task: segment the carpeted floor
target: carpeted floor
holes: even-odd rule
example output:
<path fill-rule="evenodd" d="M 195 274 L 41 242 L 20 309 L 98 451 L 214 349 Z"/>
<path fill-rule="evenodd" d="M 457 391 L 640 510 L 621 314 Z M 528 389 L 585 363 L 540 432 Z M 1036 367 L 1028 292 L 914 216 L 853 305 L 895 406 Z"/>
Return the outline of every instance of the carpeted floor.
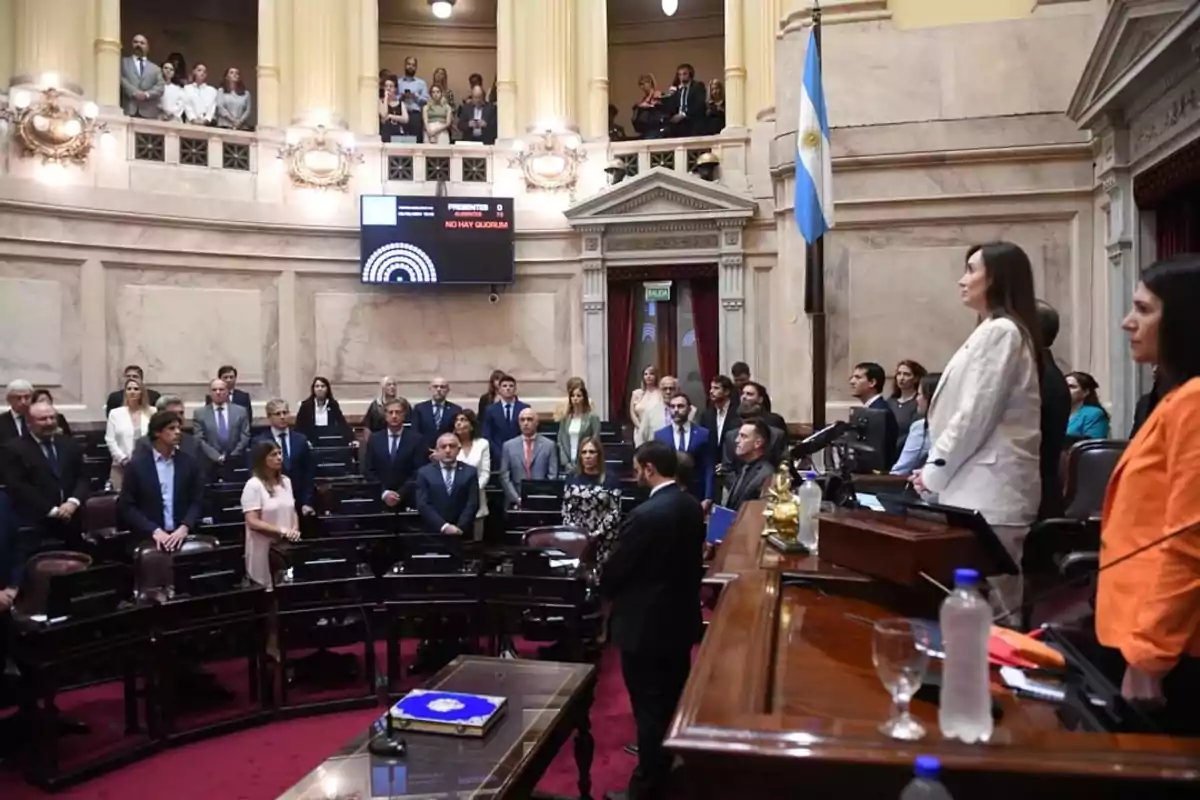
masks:
<path fill-rule="evenodd" d="M 379 709 L 367 709 L 273 723 L 162 752 L 134 764 L 51 796 L 27 785 L 10 765 L 0 768 L 0 798 L 7 800 L 38 800 L 51 797 L 67 800 L 200 800 L 273 800 L 346 742 L 358 735 L 381 713 Z M 605 651 L 591 718 L 597 751 L 592 771 L 593 795 L 601 798 L 604 792 L 624 788 L 634 765 L 634 758 L 623 752 L 624 745 L 634 740 L 634 728 L 628 699 L 621 679 L 617 652 Z M 570 743 L 560 752 L 538 788 L 542 791 L 577 797 L 577 773 Z M 64 708 L 65 712 L 87 719 L 87 707 Z M 120 698 L 103 698 L 107 705 Z"/>

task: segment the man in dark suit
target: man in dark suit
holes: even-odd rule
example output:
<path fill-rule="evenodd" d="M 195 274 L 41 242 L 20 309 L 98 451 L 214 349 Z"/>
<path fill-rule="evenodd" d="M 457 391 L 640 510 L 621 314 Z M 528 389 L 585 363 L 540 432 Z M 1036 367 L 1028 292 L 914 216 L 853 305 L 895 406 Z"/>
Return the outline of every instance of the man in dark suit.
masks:
<path fill-rule="evenodd" d="M 737 429 L 741 424 L 738 412 L 739 397 L 735 395 L 735 388 L 731 379 L 725 375 L 718 375 L 712 381 L 709 388 L 709 403 L 699 417 L 699 423 L 709 432 L 709 441 L 712 448 L 714 462 L 720 462 L 719 446 L 726 433 Z"/>
<path fill-rule="evenodd" d="M 721 453 L 721 469 L 728 475 L 735 473 L 744 462 L 738 455 L 739 432 L 747 424 L 762 422 L 767 426 L 768 436 L 764 457 L 776 468 L 785 456 L 786 440 L 786 433 L 782 419 L 779 415 L 770 413 L 764 410 L 760 396 L 750 388 L 757 384 L 748 384 L 742 395 L 743 401 L 738 409 L 739 418 L 737 427 L 727 427 Z"/>
<path fill-rule="evenodd" d="M 899 425 L 883 394 L 886 382 L 886 374 L 882 366 L 873 362 L 861 362 L 854 367 L 850 380 L 851 394 L 860 401 L 865 408 L 886 412 L 885 421 L 885 449 L 883 460 L 889 470 L 895 462 L 897 455 L 896 448 L 899 437 Z"/>
<path fill-rule="evenodd" d="M 698 502 L 674 482 L 678 460 L 672 447 L 660 441 L 648 441 L 638 448 L 632 460 L 638 484 L 651 490 L 648 498 L 624 519 L 615 548 L 604 566 L 600 591 L 613 600 L 610 615 L 610 641 L 620 650 L 622 674 L 631 701 L 637 733 L 638 763 L 631 777 L 628 791 L 615 796 L 635 798 L 661 798 L 669 778 L 672 757 L 663 747 L 663 741 L 690 670 L 690 651 L 701 634 L 700 587 L 703 572 L 702 553 L 705 536 L 704 514 Z"/>
<path fill-rule="evenodd" d="M 1072 404 L 1070 392 L 1064 376 L 1054 359 L 1050 349 L 1059 332 L 1060 324 L 1058 312 L 1048 303 L 1039 299 L 1037 308 L 1043 343 L 1041 392 L 1042 396 L 1041 422 L 1040 467 L 1042 486 L 1042 496 L 1038 515 L 1040 519 L 1059 517 L 1064 513 L 1064 499 L 1059 466 L 1066 439 L 1066 431 L 1070 416 Z"/>
<path fill-rule="evenodd" d="M 312 503 L 313 499 L 315 472 L 315 460 L 309 440 L 302 434 L 290 429 L 290 411 L 287 402 L 276 397 L 266 403 L 266 412 L 270 428 L 254 440 L 247 450 L 247 465 L 251 467 L 251 455 L 255 445 L 261 442 L 272 442 L 280 448 L 283 461 L 283 471 L 290 479 L 296 504 L 302 514 L 311 515 L 315 513 Z"/>
<path fill-rule="evenodd" d="M 118 517 L 130 530 L 136 543 L 152 538 L 159 550 L 170 551 L 178 550 L 188 535 L 195 530 L 202 512 L 204 489 L 204 472 L 198 461 L 179 447 L 182 430 L 182 415 L 169 411 L 158 411 L 152 416 L 148 426 L 149 446 L 136 448 L 126 470 L 118 502 Z"/>
<path fill-rule="evenodd" d="M 34 529 L 38 539 L 61 539 L 74 548 L 82 547 L 80 510 L 88 497 L 88 481 L 84 470 L 83 449 L 73 438 L 57 433 L 57 413 L 50 403 L 40 402 L 32 405 L 27 414 L 28 430 L 26 436 L 7 442 L 3 465 L 8 494 L 17 518 Z M 37 542 L 14 535 L 0 545 L 0 565 L 8 584 L 17 586 L 27 558 L 36 549 Z"/>
<path fill-rule="evenodd" d="M 218 370 L 218 379 L 225 383 L 228 393 L 228 402 L 246 409 L 248 419 L 252 421 L 254 417 L 251 396 L 246 392 L 236 388 L 238 377 L 238 370 L 233 365 L 221 365 Z M 213 401 L 211 395 L 205 398 L 205 405 L 211 405 Z"/>
<path fill-rule="evenodd" d="M 692 474 L 691 483 L 687 488 L 695 498 L 702 501 L 702 506 L 706 511 L 714 499 L 714 466 L 713 457 L 714 449 L 710 443 L 708 429 L 690 422 L 692 408 L 690 400 L 685 393 L 680 392 L 671 398 L 669 406 L 673 417 L 673 425 L 662 428 L 655 432 L 654 438 L 670 446 L 678 453 L 686 453 L 692 461 Z"/>
<path fill-rule="evenodd" d="M 737 433 L 736 453 L 740 466 L 729 484 L 729 490 L 725 506 L 734 510 L 738 509 L 744 502 L 760 498 L 763 487 L 773 474 L 776 467 L 767 456 L 767 449 L 771 435 L 770 427 L 760 420 L 744 423 Z"/>
<path fill-rule="evenodd" d="M 22 379 L 10 381 L 6 390 L 6 400 L 9 406 L 8 410 L 0 414 L 0 445 L 10 440 L 20 438 L 26 434 L 28 429 L 27 415 L 32 401 L 33 387 L 30 382 Z"/>
<path fill-rule="evenodd" d="M 475 142 L 486 145 L 495 145 L 497 134 L 497 116 L 495 106 L 487 102 L 486 95 L 481 85 L 471 86 L 470 97 L 462 105 L 458 111 L 457 126 L 460 133 L 460 142 Z"/>
<path fill-rule="evenodd" d="M 504 443 L 521 435 L 519 417 L 522 410 L 530 406 L 517 399 L 517 387 L 515 378 L 506 374 L 498 379 L 499 399 L 484 410 L 482 422 L 483 437 L 488 440 L 494 469 L 499 465 Z"/>
<path fill-rule="evenodd" d="M 426 531 L 458 537 L 471 530 L 480 502 L 477 472 L 471 465 L 457 461 L 461 445 L 454 433 L 442 433 L 436 441 L 436 461 L 425 465 L 416 474 L 416 506 Z"/>
<path fill-rule="evenodd" d="M 410 410 L 408 402 L 402 398 L 396 398 L 387 402 L 385 409 L 386 428 L 372 434 L 368 440 L 363 454 L 362 473 L 367 480 L 379 482 L 383 488 L 382 500 L 390 508 L 398 510 L 410 504 L 412 487 L 416 471 L 428 463 L 428 454 L 422 444 L 419 434 L 412 430 L 406 429 L 404 424 Z"/>
<path fill-rule="evenodd" d="M 155 405 L 160 397 L 160 393 L 152 389 L 145 387 L 144 374 L 142 368 L 137 364 L 127 366 L 124 371 L 121 383 L 123 387 L 126 382 L 131 379 L 136 380 L 143 388 L 147 405 Z M 125 391 L 122 387 L 110 393 L 107 398 L 105 408 L 106 417 L 116 408 L 125 404 Z"/>
<path fill-rule="evenodd" d="M 695 80 L 695 71 L 691 64 L 683 63 L 678 66 L 675 83 L 671 88 L 671 92 L 662 102 L 668 116 L 667 132 L 670 137 L 687 137 L 701 135 L 705 119 L 707 102 L 705 85 Z"/>
<path fill-rule="evenodd" d="M 441 434 L 453 432 L 454 418 L 462 410 L 459 405 L 446 401 L 450 388 L 446 379 L 440 376 L 434 378 L 430 384 L 431 399 L 416 404 L 413 409 L 412 427 L 419 433 L 427 453 L 433 451 Z"/>

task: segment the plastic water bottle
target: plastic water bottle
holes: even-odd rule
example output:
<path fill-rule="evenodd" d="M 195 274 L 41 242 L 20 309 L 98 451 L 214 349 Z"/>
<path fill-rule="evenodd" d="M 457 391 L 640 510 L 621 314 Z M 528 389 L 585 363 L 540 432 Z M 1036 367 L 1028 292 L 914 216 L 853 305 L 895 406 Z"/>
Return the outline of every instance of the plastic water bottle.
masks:
<path fill-rule="evenodd" d="M 813 553 L 817 553 L 819 538 L 819 522 L 818 517 L 823 496 L 820 486 L 816 483 L 817 473 L 810 471 L 804 474 L 802 484 L 796 492 L 799 505 L 799 521 L 798 540 Z"/>
<path fill-rule="evenodd" d="M 953 800 L 949 792 L 938 779 L 940 772 L 940 761 L 934 756 L 918 756 L 915 761 L 914 768 L 914 777 L 901 793 L 900 800 Z"/>
<path fill-rule="evenodd" d="M 979 573 L 970 569 L 955 569 L 955 590 L 943 601 L 940 611 L 940 626 L 945 656 L 939 706 L 939 727 L 944 737 L 970 743 L 989 741 L 993 731 L 989 682 L 988 642 L 990 634 L 992 610 L 978 590 Z"/>

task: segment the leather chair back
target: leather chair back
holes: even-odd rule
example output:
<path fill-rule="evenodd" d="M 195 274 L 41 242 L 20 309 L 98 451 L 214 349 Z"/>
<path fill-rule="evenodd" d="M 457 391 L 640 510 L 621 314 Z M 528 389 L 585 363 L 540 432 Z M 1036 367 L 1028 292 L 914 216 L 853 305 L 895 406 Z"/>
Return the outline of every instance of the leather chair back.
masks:
<path fill-rule="evenodd" d="M 159 550 L 153 540 L 147 540 L 138 544 L 134 550 L 134 579 L 135 597 L 139 603 L 146 602 L 163 602 L 168 599 L 174 587 L 174 554 Z M 214 537 L 202 535 L 188 535 L 178 553 L 183 554 L 210 551 L 219 547 L 219 541 Z"/>
<path fill-rule="evenodd" d="M 1128 443 L 1122 440 L 1086 440 L 1073 445 L 1067 453 L 1067 466 L 1066 517 L 1079 520 L 1098 519 L 1102 511 L 1105 494 L 1109 480 Z"/>
<path fill-rule="evenodd" d="M 82 572 L 91 566 L 92 558 L 84 553 L 69 551 L 45 551 L 32 556 L 27 563 L 24 577 L 15 604 L 17 609 L 26 616 L 46 613 L 50 592 L 51 579 L 58 576 Z"/>
<path fill-rule="evenodd" d="M 591 540 L 588 534 L 581 529 L 573 526 L 545 526 L 530 528 L 525 532 L 524 543 L 529 548 L 555 548 L 561 550 L 570 558 L 582 559 L 588 550 Z"/>
<path fill-rule="evenodd" d="M 84 507 L 83 526 L 84 536 L 88 541 L 93 542 L 110 539 L 118 532 L 118 517 L 117 508 L 118 494 L 110 494 L 91 495 L 87 500 Z"/>

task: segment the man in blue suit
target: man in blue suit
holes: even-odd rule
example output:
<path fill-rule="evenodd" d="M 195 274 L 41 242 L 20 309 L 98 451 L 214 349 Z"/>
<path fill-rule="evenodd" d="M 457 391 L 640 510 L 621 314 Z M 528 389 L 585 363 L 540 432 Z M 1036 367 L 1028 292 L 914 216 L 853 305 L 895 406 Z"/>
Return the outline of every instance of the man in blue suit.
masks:
<path fill-rule="evenodd" d="M 312 504 L 313 500 L 315 469 L 315 460 L 309 440 L 302 434 L 289 428 L 290 412 L 287 401 L 276 398 L 267 402 L 266 412 L 270 428 L 254 440 L 247 450 L 248 466 L 255 445 L 266 441 L 273 442 L 280 448 L 283 460 L 283 471 L 290 479 L 295 499 L 301 513 L 307 515 L 315 514 Z"/>
<path fill-rule="evenodd" d="M 883 395 L 886 382 L 886 374 L 882 366 L 873 362 L 861 362 L 854 367 L 850 380 L 851 394 L 859 400 L 865 408 L 886 412 L 885 419 L 885 451 L 882 455 L 884 463 L 890 466 L 895 463 L 897 455 L 896 451 L 899 438 L 899 426 L 895 416 Z"/>
<path fill-rule="evenodd" d="M 405 428 L 404 423 L 411 409 L 406 399 L 396 398 L 387 402 L 385 409 L 385 428 L 372 434 L 363 452 L 362 472 L 366 479 L 379 482 L 383 488 L 382 501 L 390 508 L 398 510 L 410 504 L 413 484 L 416 472 L 428 463 L 428 455 L 417 432 Z"/>
<path fill-rule="evenodd" d="M 434 378 L 430 384 L 431 399 L 414 405 L 413 414 L 413 428 L 420 433 L 426 452 L 433 451 L 441 434 L 453 432 L 454 420 L 457 414 L 461 411 L 461 407 L 446 400 L 451 385 L 441 376 Z"/>
<path fill-rule="evenodd" d="M 714 449 L 710 444 L 710 435 L 707 428 L 691 423 L 692 406 L 687 394 L 680 392 L 671 397 L 669 405 L 673 421 L 673 425 L 660 428 L 655 433 L 654 438 L 670 446 L 678 452 L 686 453 L 691 459 L 694 467 L 692 480 L 687 489 L 697 500 L 702 501 L 705 511 L 710 507 L 714 496 Z"/>
<path fill-rule="evenodd" d="M 416 506 L 427 532 L 459 536 L 471 531 L 480 502 L 477 472 L 474 467 L 457 460 L 461 445 L 454 433 L 442 433 L 436 441 L 436 461 L 426 464 L 416 474 Z"/>
<path fill-rule="evenodd" d="M 484 411 L 482 426 L 484 438 L 488 439 L 494 469 L 498 466 L 504 443 L 521 435 L 519 418 L 521 411 L 529 406 L 517 399 L 517 389 L 516 380 L 510 375 L 504 374 L 498 380 L 499 399 Z"/>
<path fill-rule="evenodd" d="M 131 532 L 135 543 L 152 538 L 159 550 L 174 551 L 179 549 L 188 535 L 195 530 L 202 512 L 204 489 L 204 472 L 195 458 L 178 449 L 182 428 L 182 417 L 174 412 L 160 411 L 152 416 L 148 425 L 149 447 L 137 447 L 125 470 L 123 483 L 118 501 L 118 516 Z"/>

